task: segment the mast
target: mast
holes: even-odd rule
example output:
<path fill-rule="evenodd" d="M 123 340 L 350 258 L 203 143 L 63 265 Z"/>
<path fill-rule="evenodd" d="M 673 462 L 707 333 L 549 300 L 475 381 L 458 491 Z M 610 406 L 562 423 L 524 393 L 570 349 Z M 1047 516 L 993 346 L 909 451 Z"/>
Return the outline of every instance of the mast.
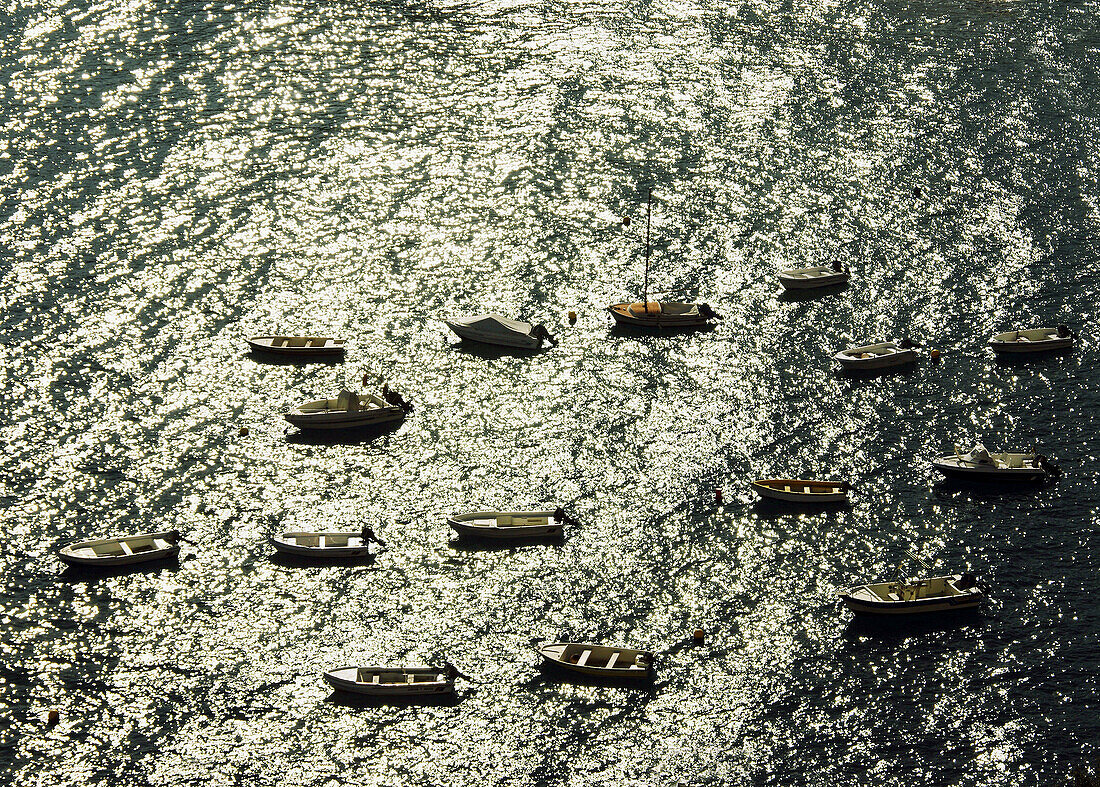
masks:
<path fill-rule="evenodd" d="M 650 256 L 650 238 L 651 210 L 652 192 L 650 188 L 647 191 L 647 217 L 646 238 L 645 261 L 645 268 L 642 303 L 644 312 L 648 314 L 648 300 L 647 296 L 648 288 L 648 280 Z"/>

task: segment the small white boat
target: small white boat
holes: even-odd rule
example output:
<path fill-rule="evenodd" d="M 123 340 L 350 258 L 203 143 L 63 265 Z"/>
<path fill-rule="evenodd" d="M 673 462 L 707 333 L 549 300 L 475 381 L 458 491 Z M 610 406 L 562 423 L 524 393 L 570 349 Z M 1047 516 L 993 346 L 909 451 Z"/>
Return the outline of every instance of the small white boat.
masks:
<path fill-rule="evenodd" d="M 859 614 L 890 615 L 905 615 L 955 611 L 976 608 L 986 597 L 985 590 L 974 575 L 966 573 L 956 575 L 860 585 L 849 588 L 840 594 L 840 598 L 848 608 Z"/>
<path fill-rule="evenodd" d="M 370 554 L 370 543 L 377 540 L 361 531 L 333 532 L 327 531 L 291 531 L 272 535 L 270 541 L 277 551 L 288 554 L 311 557 L 362 557 Z"/>
<path fill-rule="evenodd" d="M 306 402 L 285 414 L 286 420 L 301 429 L 331 430 L 355 428 L 402 420 L 411 408 L 407 405 L 398 404 L 399 396 L 388 391 L 390 402 L 375 394 L 360 395 L 343 389 L 336 398 Z"/>
<path fill-rule="evenodd" d="M 978 443 L 966 454 L 956 444 L 954 453 L 938 457 L 932 460 L 933 467 L 946 476 L 959 479 L 1012 482 L 1016 481 L 1035 482 L 1060 475 L 1060 468 L 1043 455 L 1035 452 L 989 452 L 982 443 Z"/>
<path fill-rule="evenodd" d="M 847 482 L 782 479 L 761 479 L 753 482 L 752 488 L 761 498 L 800 503 L 830 503 L 847 501 L 850 486 Z"/>
<path fill-rule="evenodd" d="M 605 646 L 589 643 L 558 643 L 547 644 L 537 649 L 538 653 L 548 662 L 568 670 L 592 676 L 606 678 L 651 679 L 653 675 L 653 652 L 614 646 Z"/>
<path fill-rule="evenodd" d="M 79 542 L 62 547 L 58 552 L 59 558 L 68 565 L 109 567 L 128 565 L 164 559 L 179 555 L 181 534 L 176 530 L 164 532 L 146 533 L 113 538 Z"/>
<path fill-rule="evenodd" d="M 869 345 L 849 348 L 834 354 L 833 359 L 838 362 L 846 369 L 857 370 L 861 369 L 866 370 L 886 368 L 914 363 L 917 359 L 917 353 L 913 348 L 917 345 L 909 340 L 902 340 L 898 342 L 885 342 Z"/>
<path fill-rule="evenodd" d="M 501 512 L 495 511 L 483 511 L 453 515 L 447 519 L 448 525 L 461 535 L 498 539 L 513 539 L 557 536 L 561 534 L 565 525 L 576 523 L 560 507 L 554 510 Z"/>
<path fill-rule="evenodd" d="M 556 345 L 556 341 L 549 333 L 543 324 L 533 325 L 529 323 L 506 318 L 496 313 L 490 313 L 474 316 L 444 320 L 445 324 L 456 334 L 464 339 L 490 344 L 530 349 L 539 349 L 544 341 Z"/>
<path fill-rule="evenodd" d="M 1066 349 L 1073 346 L 1075 335 L 1066 325 L 1061 325 L 1056 328 L 1043 328 L 1028 330 L 1019 330 L 996 334 L 989 341 L 989 345 L 996 353 L 1013 354 L 1035 353 Z"/>
<path fill-rule="evenodd" d="M 276 355 L 300 357 L 326 357 L 339 356 L 345 353 L 345 340 L 328 337 L 296 336 L 256 336 L 248 338 L 248 344 L 253 351 Z"/>
<path fill-rule="evenodd" d="M 831 286 L 848 282 L 850 277 L 849 271 L 838 262 L 830 266 L 821 266 L 802 268 L 792 268 L 780 270 L 779 281 L 785 289 L 811 289 Z"/>
<path fill-rule="evenodd" d="M 339 668 L 326 673 L 323 677 L 332 688 L 344 692 L 365 695 L 399 697 L 446 694 L 454 692 L 454 676 L 446 667 L 418 666 L 386 667 L 374 666 L 352 667 Z"/>

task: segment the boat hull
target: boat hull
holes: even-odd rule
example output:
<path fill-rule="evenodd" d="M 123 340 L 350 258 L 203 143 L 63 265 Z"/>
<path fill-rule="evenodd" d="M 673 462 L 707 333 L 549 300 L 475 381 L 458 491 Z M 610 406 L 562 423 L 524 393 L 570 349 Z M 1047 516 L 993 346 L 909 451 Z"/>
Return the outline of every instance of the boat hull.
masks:
<path fill-rule="evenodd" d="M 563 534 L 564 522 L 554 520 L 554 510 L 541 511 L 511 512 L 477 512 L 466 514 L 454 515 L 447 520 L 448 525 L 460 535 L 499 540 L 554 537 Z M 513 523 L 518 517 L 528 521 L 532 519 L 544 519 L 546 523 L 518 524 L 499 524 L 501 517 L 506 517 Z"/>
<path fill-rule="evenodd" d="M 541 339 L 528 335 L 518 333 L 488 333 L 449 321 L 444 320 L 445 324 L 457 335 L 462 339 L 491 345 L 502 346 L 524 349 L 539 349 L 542 343 Z"/>
<path fill-rule="evenodd" d="M 989 345 L 996 354 L 1019 355 L 1050 352 L 1068 349 L 1073 346 L 1074 336 L 1059 337 L 1054 329 L 1044 334 L 1050 337 L 1021 341 L 1018 337 L 1025 336 L 1029 333 L 1041 333 L 1037 331 L 1021 331 L 995 335 L 989 340 Z"/>
<path fill-rule="evenodd" d="M 784 479 L 766 479 L 753 482 L 752 488 L 761 498 L 796 503 L 816 504 L 825 503 L 837 503 L 849 501 L 847 493 L 841 485 L 837 483 Z M 800 487 L 806 491 L 797 491 Z"/>
<path fill-rule="evenodd" d="M 786 290 L 801 290 L 814 289 L 833 286 L 849 282 L 850 276 L 848 272 L 837 272 L 830 269 L 828 273 L 813 276 L 799 275 L 801 271 L 811 271 L 816 269 L 793 269 L 780 272 L 779 281 Z"/>
<path fill-rule="evenodd" d="M 331 558 L 352 557 L 365 557 L 370 555 L 369 544 L 362 541 L 360 533 L 326 533 L 322 532 L 310 533 L 297 533 L 289 532 L 270 537 L 272 544 L 279 553 L 305 557 Z M 331 546 L 327 543 L 332 536 L 345 542 L 345 546 Z M 316 547 L 297 542 L 311 540 L 317 542 Z"/>
<path fill-rule="evenodd" d="M 899 349 L 895 352 L 880 354 L 873 354 L 876 347 L 880 347 L 882 345 L 869 345 L 869 346 L 853 348 L 836 353 L 832 358 L 845 369 L 852 370 L 873 370 L 908 365 L 916 362 L 917 355 L 914 349 Z M 868 357 L 859 357 L 864 354 Z"/>
<path fill-rule="evenodd" d="M 590 643 L 554 643 L 541 647 L 537 651 L 547 664 L 574 673 L 605 679 L 647 681 L 653 679 L 653 656 L 652 652 L 609 646 L 602 646 Z M 605 666 L 608 662 L 613 666 Z"/>
<path fill-rule="evenodd" d="M 252 351 L 268 354 L 291 357 L 328 357 L 341 356 L 345 354 L 344 340 L 338 340 L 330 337 L 264 336 L 262 337 L 249 337 L 248 342 L 249 346 Z"/>
<path fill-rule="evenodd" d="M 354 429 L 400 421 L 405 417 L 405 412 L 398 407 L 387 407 L 369 411 L 333 411 L 321 413 L 305 413 L 292 411 L 283 415 L 287 421 L 301 430 L 329 430 Z"/>
<path fill-rule="evenodd" d="M 708 325 L 709 318 L 700 313 L 696 304 L 663 304 L 660 310 L 642 308 L 642 304 L 631 304 L 623 303 L 610 306 L 609 311 L 617 324 L 631 327 L 659 329 L 701 327 Z M 668 313 L 664 308 L 673 307 L 695 307 L 694 311 L 690 310 L 684 313 Z"/>
<path fill-rule="evenodd" d="M 447 694 L 454 692 L 454 680 L 446 677 L 443 670 L 432 667 L 347 667 L 325 673 L 324 678 L 333 689 L 351 694 L 384 697 L 410 697 Z M 374 681 L 376 675 L 380 680 Z"/>
<path fill-rule="evenodd" d="M 938 593 L 922 598 L 915 598 L 915 585 L 903 583 L 899 585 L 887 583 L 853 586 L 840 593 L 840 599 L 849 609 L 860 615 L 887 616 L 904 616 L 970 610 L 977 608 L 987 598 L 981 584 L 975 583 L 964 588 L 957 587 L 963 579 L 962 574 L 919 581 L 917 585 L 926 587 L 939 582 Z M 881 591 L 884 587 L 893 598 L 882 598 Z M 899 593 L 912 596 L 908 598 L 902 598 Z"/>
<path fill-rule="evenodd" d="M 989 482 L 1011 483 L 1020 482 L 1032 483 L 1045 481 L 1050 474 L 1041 467 L 1009 468 L 975 467 L 960 466 L 954 456 L 938 458 L 932 462 L 934 468 L 946 477 L 956 479 Z"/>
<path fill-rule="evenodd" d="M 58 558 L 68 565 L 87 567 L 111 567 L 131 565 L 168 559 L 178 556 L 180 549 L 178 532 L 163 532 L 126 536 L 116 539 L 105 539 L 81 542 L 65 546 L 58 551 Z M 128 547 L 122 547 L 121 542 L 126 542 Z"/>

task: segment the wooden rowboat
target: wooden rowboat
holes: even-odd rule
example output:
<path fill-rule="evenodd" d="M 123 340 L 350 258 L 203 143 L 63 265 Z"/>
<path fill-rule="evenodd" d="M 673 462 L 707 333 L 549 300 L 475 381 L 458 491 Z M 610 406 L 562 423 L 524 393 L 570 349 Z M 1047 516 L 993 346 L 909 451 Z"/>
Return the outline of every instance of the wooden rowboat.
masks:
<path fill-rule="evenodd" d="M 1005 354 L 1020 354 L 1046 352 L 1066 349 L 1072 347 L 1075 337 L 1072 331 L 1064 324 L 1055 328 L 1043 328 L 1028 330 L 1019 330 L 996 334 L 989 341 L 989 345 L 996 353 Z"/>
<path fill-rule="evenodd" d="M 554 510 L 500 512 L 496 511 L 483 511 L 452 515 L 448 520 L 448 525 L 461 535 L 498 539 L 510 539 L 548 537 L 561 535 L 564 525 L 575 523 L 560 507 Z"/>
<path fill-rule="evenodd" d="M 251 349 L 256 352 L 285 356 L 306 357 L 326 357 L 339 356 L 345 353 L 345 340 L 328 337 L 296 336 L 257 336 L 248 338 L 248 343 Z"/>
<path fill-rule="evenodd" d="M 840 594 L 840 598 L 847 607 L 858 614 L 886 615 L 906 615 L 974 609 L 986 598 L 985 589 L 973 574 L 965 573 L 956 575 L 860 585 L 849 588 Z"/>
<path fill-rule="evenodd" d="M 564 669 L 596 677 L 644 680 L 652 679 L 654 657 L 652 652 L 613 646 L 605 646 L 589 643 L 564 643 L 558 642 L 539 647 L 537 652 L 547 662 Z"/>
<path fill-rule="evenodd" d="M 58 552 L 59 559 L 70 565 L 106 567 L 128 565 L 164 559 L 178 555 L 180 548 L 179 542 L 181 538 L 178 530 L 162 532 L 147 533 L 104 539 L 79 542 L 62 547 Z"/>
<path fill-rule="evenodd" d="M 318 400 L 307 402 L 284 414 L 287 421 L 303 430 L 314 429 L 318 430 L 349 429 L 386 423 L 403 419 L 411 407 L 393 403 L 373 394 L 359 395 L 344 389 L 335 399 Z M 391 391 L 391 398 L 395 396 Z"/>
<path fill-rule="evenodd" d="M 753 490 L 762 498 L 800 503 L 830 503 L 847 501 L 850 486 L 847 482 L 782 479 L 760 479 L 752 483 Z"/>
<path fill-rule="evenodd" d="M 426 666 L 407 666 L 391 667 L 369 666 L 358 667 L 353 666 L 338 669 L 325 673 L 324 678 L 333 689 L 353 694 L 396 697 L 446 694 L 454 692 L 454 676 L 445 668 Z"/>

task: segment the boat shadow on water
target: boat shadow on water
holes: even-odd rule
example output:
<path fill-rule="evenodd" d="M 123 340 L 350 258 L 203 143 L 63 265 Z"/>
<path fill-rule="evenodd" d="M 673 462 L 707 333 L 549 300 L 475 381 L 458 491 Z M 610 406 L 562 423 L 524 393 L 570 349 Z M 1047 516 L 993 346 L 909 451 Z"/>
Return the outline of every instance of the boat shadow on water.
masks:
<path fill-rule="evenodd" d="M 717 326 L 712 323 L 695 326 L 672 327 L 646 326 L 637 326 L 615 323 L 610 330 L 610 336 L 617 338 L 639 338 L 664 336 L 673 337 L 699 333 L 704 334 L 715 332 Z"/>
<path fill-rule="evenodd" d="M 982 627 L 986 624 L 986 617 L 980 608 L 971 608 L 918 615 L 855 615 L 842 632 L 843 638 L 851 642 L 857 642 L 868 639 L 884 642 L 899 642 L 907 638 L 962 629 Z"/>
<path fill-rule="evenodd" d="M 460 535 L 450 540 L 449 546 L 456 551 L 471 552 L 493 552 L 508 551 L 537 546 L 561 546 L 565 540 L 564 534 L 548 536 L 538 536 L 525 538 L 503 539 L 480 538 L 468 535 Z"/>
<path fill-rule="evenodd" d="M 753 510 L 758 519 L 771 520 L 789 516 L 826 514 L 831 513 L 848 513 L 852 508 L 850 501 L 796 503 L 766 498 L 761 498 L 754 502 Z"/>
<path fill-rule="evenodd" d="M 550 662 L 543 662 L 538 668 L 537 672 L 529 682 L 530 688 L 562 684 L 586 687 L 595 687 L 625 689 L 644 695 L 655 695 L 660 685 L 652 675 L 645 679 L 613 677 L 602 677 L 578 673 Z"/>
<path fill-rule="evenodd" d="M 1074 355 L 1074 347 L 1065 348 L 1029 353 L 1012 354 L 1002 353 L 996 354 L 995 366 L 1003 368 L 1036 367 L 1040 368 L 1060 365 L 1065 357 Z"/>
<path fill-rule="evenodd" d="M 182 569 L 182 564 L 178 554 L 157 560 L 128 565 L 99 567 L 70 565 L 65 567 L 57 576 L 60 581 L 72 583 L 84 582 L 131 575 L 152 575 L 162 573 L 175 573 Z"/>
<path fill-rule="evenodd" d="M 373 566 L 377 559 L 377 554 L 371 554 L 360 556 L 332 557 L 296 555 L 276 551 L 268 556 L 269 563 L 288 568 L 331 567 L 362 567 Z"/>
<path fill-rule="evenodd" d="M 847 291 L 850 287 L 848 281 L 824 287 L 811 288 L 805 289 L 784 289 L 777 297 L 780 302 L 797 302 L 812 301 L 821 299 Z"/>
<path fill-rule="evenodd" d="M 286 438 L 287 443 L 291 445 L 319 446 L 334 445 L 354 445 L 364 443 L 396 433 L 404 423 L 404 419 L 378 424 L 345 429 L 323 430 L 301 430 L 288 434 Z"/>
<path fill-rule="evenodd" d="M 932 493 L 938 500 L 956 503 L 976 501 L 984 501 L 995 498 L 1000 499 L 1024 499 L 1033 497 L 1053 483 L 1056 479 L 1052 478 L 1042 481 L 1022 481 L 1018 479 L 993 480 L 979 479 L 946 478 L 932 484 Z"/>
<path fill-rule="evenodd" d="M 483 343 L 468 339 L 464 339 L 459 342 L 450 344 L 451 349 L 456 352 L 487 360 L 498 360 L 509 357 L 530 358 L 546 353 L 551 347 L 545 345 L 536 349 L 513 347 Z"/>
<path fill-rule="evenodd" d="M 877 369 L 854 369 L 840 368 L 835 370 L 835 376 L 841 380 L 845 380 L 854 388 L 866 387 L 880 378 L 910 378 L 915 375 L 918 369 L 918 364 L 914 362 L 902 365 L 893 366 Z"/>
<path fill-rule="evenodd" d="M 345 363 L 344 355 L 338 355 L 311 357 L 307 356 L 297 357 L 262 352 L 253 350 L 243 353 L 243 357 L 263 365 L 280 366 L 323 365 L 340 365 Z"/>
<path fill-rule="evenodd" d="M 337 691 L 333 691 L 323 700 L 335 706 L 352 709 L 367 708 L 417 706 L 434 707 L 453 707 L 461 703 L 466 692 L 452 692 L 412 696 L 384 696 L 360 695 Z"/>

